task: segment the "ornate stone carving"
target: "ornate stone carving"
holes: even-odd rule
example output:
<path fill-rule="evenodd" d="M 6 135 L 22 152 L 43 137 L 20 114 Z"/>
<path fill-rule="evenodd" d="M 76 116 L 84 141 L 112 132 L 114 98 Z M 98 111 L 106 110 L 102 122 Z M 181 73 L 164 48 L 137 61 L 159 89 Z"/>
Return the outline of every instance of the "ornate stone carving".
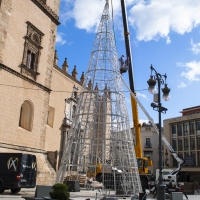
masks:
<path fill-rule="evenodd" d="M 57 25 L 58 25 L 60 24 L 58 15 L 48 6 L 46 5 L 46 1 L 42 0 L 31 0 L 34 4 L 38 6 L 50 19 Z"/>
<path fill-rule="evenodd" d="M 42 50 L 41 44 L 42 36 L 44 36 L 44 34 L 32 24 L 30 22 L 26 22 L 27 24 L 27 33 L 25 37 L 24 36 L 25 41 L 24 48 L 24 53 L 22 62 L 21 67 L 21 73 L 28 76 L 32 77 L 35 81 L 37 77 L 38 74 L 39 76 L 38 69 L 38 64 L 40 53 L 41 48 Z"/>

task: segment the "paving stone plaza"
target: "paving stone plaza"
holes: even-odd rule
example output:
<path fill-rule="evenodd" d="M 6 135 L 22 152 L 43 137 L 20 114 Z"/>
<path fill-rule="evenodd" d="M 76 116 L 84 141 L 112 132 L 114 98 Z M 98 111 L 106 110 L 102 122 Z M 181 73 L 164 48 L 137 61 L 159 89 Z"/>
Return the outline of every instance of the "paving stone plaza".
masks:
<path fill-rule="evenodd" d="M 99 194 L 97 189 L 93 190 L 82 190 L 79 192 L 70 192 L 70 200 L 100 200 L 104 197 Z M 23 196 L 34 196 L 35 192 L 35 188 L 31 189 L 23 189 L 17 194 L 11 194 L 9 190 L 7 190 L 2 194 L 0 194 L 0 200 L 24 200 Z M 188 195 L 188 200 L 199 200 L 200 198 L 200 194 L 196 193 L 193 195 Z M 147 200 L 151 200 L 156 199 L 155 197 L 154 199 L 152 194 L 148 194 L 147 196 Z M 127 199 L 127 200 L 131 200 L 131 197 L 127 197 L 123 198 L 123 197 L 121 198 L 117 197 L 118 200 Z M 171 198 L 167 196 L 166 195 L 166 200 L 168 200 Z M 186 200 L 185 196 L 183 196 L 183 200 Z M 97 193 L 97 197 L 96 199 L 96 195 Z"/>

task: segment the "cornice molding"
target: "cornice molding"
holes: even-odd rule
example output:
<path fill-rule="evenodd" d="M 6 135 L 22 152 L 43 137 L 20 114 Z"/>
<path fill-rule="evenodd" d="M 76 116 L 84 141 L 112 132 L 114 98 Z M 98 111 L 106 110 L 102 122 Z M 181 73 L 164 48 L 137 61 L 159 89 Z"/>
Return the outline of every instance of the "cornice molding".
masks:
<path fill-rule="evenodd" d="M 40 88 L 49 93 L 51 92 L 51 89 L 48 88 L 27 77 L 16 71 L 6 66 L 1 63 L 0 64 L 0 69 L 2 69 L 22 79 L 34 85 L 35 85 Z"/>
<path fill-rule="evenodd" d="M 45 150 L 41 149 L 40 149 L 29 147 L 17 145 L 6 143 L 4 143 L 0 142 L 0 147 L 3 148 L 21 151 L 23 151 L 37 153 L 41 153 L 45 154 L 46 152 Z"/>
<path fill-rule="evenodd" d="M 31 0 L 34 4 L 40 8 L 48 17 L 50 17 L 53 22 L 57 25 L 58 25 L 60 24 L 58 15 L 48 6 L 46 4 L 43 0 Z"/>

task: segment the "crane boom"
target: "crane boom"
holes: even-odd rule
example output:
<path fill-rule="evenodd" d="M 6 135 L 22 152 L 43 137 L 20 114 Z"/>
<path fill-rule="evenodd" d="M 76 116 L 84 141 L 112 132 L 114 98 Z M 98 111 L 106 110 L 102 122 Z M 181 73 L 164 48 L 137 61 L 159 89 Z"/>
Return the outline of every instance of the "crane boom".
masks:
<path fill-rule="evenodd" d="M 141 124 L 140 126 L 139 120 L 137 102 L 135 98 L 134 82 L 133 79 L 132 55 L 131 51 L 130 38 L 128 27 L 127 19 L 126 10 L 125 0 L 121 0 L 122 20 L 123 18 L 124 33 L 126 52 L 128 69 L 129 81 L 130 86 L 131 94 L 134 94 L 134 95 L 130 95 L 131 99 L 132 113 L 133 122 L 135 133 L 135 145 L 134 145 L 136 157 L 137 158 L 138 170 L 139 171 L 141 184 L 144 192 L 144 188 L 147 188 L 148 183 L 148 179 L 146 175 L 148 174 L 149 170 L 148 171 L 148 166 L 153 166 L 152 162 L 153 161 L 148 158 L 143 157 L 143 153 L 141 139 L 140 130 Z"/>
<path fill-rule="evenodd" d="M 129 80 L 130 88 L 133 93 L 135 92 L 134 89 L 133 73 L 132 62 L 132 56 L 130 42 L 130 37 L 128 28 L 127 19 L 126 10 L 125 1 L 123 0 L 121 0 L 122 16 L 123 21 L 124 31 L 125 44 L 127 57 L 129 58 L 129 71 L 128 76 L 129 74 Z"/>
<path fill-rule="evenodd" d="M 133 73 L 132 60 L 132 56 L 130 42 L 130 38 L 127 21 L 126 8 L 125 1 L 123 0 L 121 0 L 122 17 L 123 21 L 124 31 L 124 37 L 125 41 L 126 53 L 128 61 L 128 69 L 129 81 L 131 92 L 135 93 L 134 88 Z M 131 96 L 132 113 L 133 119 L 133 123 L 135 131 L 135 141 L 136 139 L 135 149 L 136 157 L 139 158 L 143 158 L 142 151 L 141 139 L 140 134 L 140 127 L 138 114 L 137 103 L 133 97 Z M 142 173 L 142 172 L 139 168 L 139 172 Z"/>
<path fill-rule="evenodd" d="M 178 155 L 171 146 L 163 134 L 162 135 L 162 140 L 165 144 L 169 150 L 171 154 L 177 162 L 178 163 L 178 167 L 169 174 L 174 175 L 178 174 L 178 173 L 181 169 L 181 167 L 184 162 L 184 160 L 178 156 Z M 154 121 L 146 110 L 142 104 L 139 100 L 134 94 L 128 86 L 124 81 L 122 78 L 122 81 L 127 88 L 130 92 L 132 97 L 133 97 L 144 113 L 147 117 L 149 121 L 150 121 L 152 125 L 155 129 L 157 134 L 159 135 L 159 131 L 156 124 L 155 125 Z"/>

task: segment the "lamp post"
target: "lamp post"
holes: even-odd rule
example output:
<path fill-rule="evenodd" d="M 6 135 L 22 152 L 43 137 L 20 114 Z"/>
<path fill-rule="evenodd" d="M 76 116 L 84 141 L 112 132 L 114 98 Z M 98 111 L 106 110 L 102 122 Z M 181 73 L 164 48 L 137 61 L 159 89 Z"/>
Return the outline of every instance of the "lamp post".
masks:
<path fill-rule="evenodd" d="M 149 80 L 147 82 L 149 86 L 148 91 L 152 94 L 154 94 L 154 103 L 151 103 L 151 107 L 153 107 L 153 111 L 154 110 L 158 111 L 159 115 L 159 158 L 159 177 L 157 187 L 157 200 L 165 200 L 165 189 L 166 185 L 163 182 L 163 174 L 162 169 L 163 171 L 162 150 L 162 141 L 161 122 L 161 113 L 166 113 L 167 109 L 168 108 L 162 107 L 161 101 L 161 97 L 160 99 L 161 94 L 160 89 L 161 91 L 161 85 L 164 85 L 164 88 L 162 88 L 163 95 L 162 98 L 166 101 L 168 101 L 170 97 L 169 95 L 170 89 L 167 87 L 166 80 L 167 77 L 166 74 L 162 75 L 155 70 L 152 65 L 150 67 L 151 71 L 151 75 Z M 155 88 L 156 82 L 158 85 L 158 90 L 157 94 L 155 94 L 156 92 L 156 86 Z M 153 71 L 154 73 L 154 75 L 152 75 Z"/>
<path fill-rule="evenodd" d="M 165 164 L 166 168 L 169 166 L 168 161 L 168 153 L 166 148 L 165 157 Z"/>

